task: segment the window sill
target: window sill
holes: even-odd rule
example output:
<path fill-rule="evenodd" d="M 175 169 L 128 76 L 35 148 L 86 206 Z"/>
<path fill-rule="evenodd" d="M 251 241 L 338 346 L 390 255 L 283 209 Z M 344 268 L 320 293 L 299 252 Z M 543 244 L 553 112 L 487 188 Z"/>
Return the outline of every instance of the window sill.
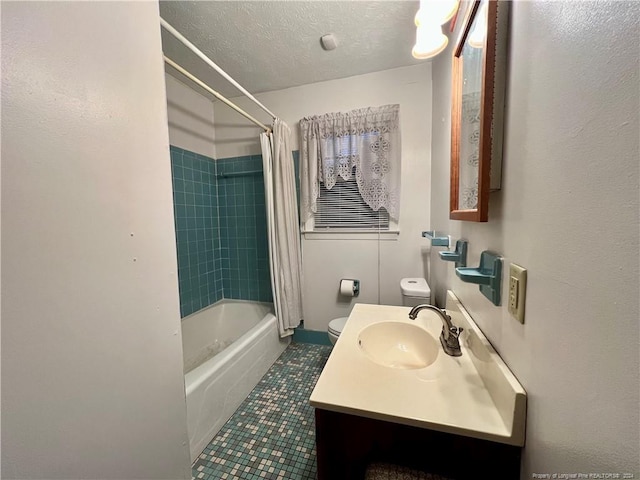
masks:
<path fill-rule="evenodd" d="M 397 241 L 400 231 L 398 230 L 392 230 L 380 232 L 376 232 L 359 230 L 345 230 L 347 229 L 338 231 L 334 230 L 328 231 L 302 231 L 303 238 L 306 240 L 352 240 Z"/>

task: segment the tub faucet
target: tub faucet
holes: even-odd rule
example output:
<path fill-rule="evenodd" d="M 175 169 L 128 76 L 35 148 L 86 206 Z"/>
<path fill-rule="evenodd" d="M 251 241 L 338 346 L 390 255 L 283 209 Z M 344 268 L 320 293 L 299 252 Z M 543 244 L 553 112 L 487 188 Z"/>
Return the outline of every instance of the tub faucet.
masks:
<path fill-rule="evenodd" d="M 463 329 L 463 328 L 452 325 L 451 318 L 444 310 L 432 305 L 422 304 L 412 308 L 409 314 L 409 317 L 412 321 L 416 319 L 419 312 L 424 309 L 428 309 L 437 313 L 440 317 L 443 323 L 442 332 L 440 336 L 440 341 L 445 353 L 451 356 L 461 356 L 462 354 L 459 342 L 459 336 Z"/>

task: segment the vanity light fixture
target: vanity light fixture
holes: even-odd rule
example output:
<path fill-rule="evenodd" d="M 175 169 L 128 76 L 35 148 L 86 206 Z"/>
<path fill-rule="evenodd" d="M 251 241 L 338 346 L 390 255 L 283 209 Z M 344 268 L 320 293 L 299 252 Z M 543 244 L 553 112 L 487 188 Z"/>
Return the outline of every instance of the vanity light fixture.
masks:
<path fill-rule="evenodd" d="M 459 0 L 420 0 L 420 7 L 415 17 L 416 30 L 416 43 L 412 51 L 413 57 L 419 59 L 426 59 L 431 58 L 442 52 L 447 47 L 448 41 L 448 37 L 442 33 L 442 26 L 450 20 L 455 14 L 459 5 Z"/>
<path fill-rule="evenodd" d="M 412 50 L 413 57 L 417 59 L 427 59 L 435 56 L 443 51 L 447 47 L 448 41 L 448 37 L 442 33 L 441 25 L 421 25 L 417 27 L 416 38 L 416 43 Z"/>
<path fill-rule="evenodd" d="M 441 25 L 445 24 L 453 18 L 459 7 L 459 0 L 420 0 L 420 6 L 415 18 L 416 27 L 426 23 L 433 23 L 437 22 Z"/>

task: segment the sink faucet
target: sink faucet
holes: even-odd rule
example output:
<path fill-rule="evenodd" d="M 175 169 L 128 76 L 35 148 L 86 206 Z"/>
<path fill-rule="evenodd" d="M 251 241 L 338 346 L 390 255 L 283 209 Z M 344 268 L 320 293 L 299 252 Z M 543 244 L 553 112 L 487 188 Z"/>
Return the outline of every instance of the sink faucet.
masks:
<path fill-rule="evenodd" d="M 422 304 L 412 308 L 409 314 L 410 320 L 415 320 L 419 312 L 424 309 L 428 309 L 437 313 L 440 317 L 443 323 L 442 332 L 440 336 L 440 341 L 445 353 L 451 356 L 461 356 L 462 354 L 459 342 L 459 336 L 463 329 L 452 324 L 450 316 L 444 310 L 432 305 Z"/>

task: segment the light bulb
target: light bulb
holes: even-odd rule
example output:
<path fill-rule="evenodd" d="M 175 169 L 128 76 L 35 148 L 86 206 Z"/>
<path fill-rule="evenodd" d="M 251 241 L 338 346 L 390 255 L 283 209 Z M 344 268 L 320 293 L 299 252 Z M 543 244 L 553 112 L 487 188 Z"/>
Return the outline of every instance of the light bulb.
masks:
<path fill-rule="evenodd" d="M 440 26 L 432 24 L 430 25 L 422 25 L 417 28 L 416 37 L 416 43 L 412 51 L 413 57 L 417 59 L 428 59 L 438 54 L 444 50 L 448 44 L 448 40 L 447 36 L 443 34 Z"/>
<path fill-rule="evenodd" d="M 420 0 L 420 7 L 415 17 L 415 23 L 417 27 L 425 24 L 436 23 L 443 25 L 453 18 L 459 6 L 459 0 Z"/>

